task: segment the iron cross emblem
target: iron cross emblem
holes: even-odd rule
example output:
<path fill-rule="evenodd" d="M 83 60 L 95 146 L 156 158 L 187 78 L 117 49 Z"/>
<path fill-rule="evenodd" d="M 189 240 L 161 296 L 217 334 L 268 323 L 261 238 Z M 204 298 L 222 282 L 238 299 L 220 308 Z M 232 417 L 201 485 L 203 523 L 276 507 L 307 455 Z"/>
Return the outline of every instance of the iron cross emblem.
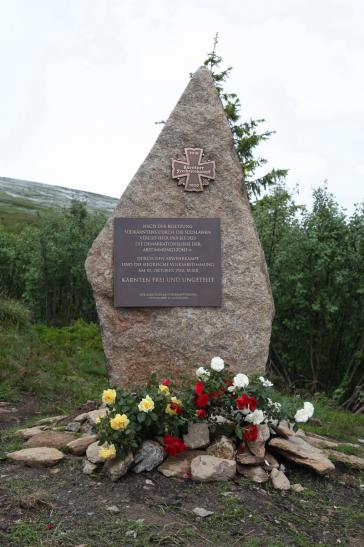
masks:
<path fill-rule="evenodd" d="M 203 191 L 203 187 L 208 185 L 210 180 L 215 180 L 215 161 L 211 161 L 201 162 L 203 154 L 203 148 L 185 148 L 184 150 L 186 158 L 186 161 L 176 160 L 172 160 L 172 178 L 178 180 L 178 185 L 183 185 L 185 191 L 201 192 Z"/>

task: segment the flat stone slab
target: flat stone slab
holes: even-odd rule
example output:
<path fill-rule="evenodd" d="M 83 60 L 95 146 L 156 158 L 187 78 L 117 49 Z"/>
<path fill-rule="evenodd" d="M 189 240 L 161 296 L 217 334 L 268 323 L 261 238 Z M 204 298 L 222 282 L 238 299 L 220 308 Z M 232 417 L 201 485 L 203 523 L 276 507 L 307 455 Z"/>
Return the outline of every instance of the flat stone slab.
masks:
<path fill-rule="evenodd" d="M 158 467 L 158 471 L 168 478 L 173 477 L 186 479 L 187 478 L 191 478 L 191 461 L 198 456 L 206 454 L 202 451 L 194 450 L 191 450 L 181 453 L 174 457 L 170 456 Z"/>
<path fill-rule="evenodd" d="M 55 448 L 41 447 L 34 448 L 29 448 L 23 449 L 13 452 L 7 454 L 8 458 L 13 461 L 19 463 L 32 467 L 45 466 L 52 466 L 57 464 L 64 458 L 64 454 Z"/>
<path fill-rule="evenodd" d="M 218 458 L 214 456 L 202 455 L 194 458 L 191 463 L 191 472 L 193 480 L 202 481 L 224 481 L 231 480 L 236 474 L 236 463 L 234 460 Z"/>
<path fill-rule="evenodd" d="M 99 317 L 110 382 L 112 386 L 144 385 L 153 370 L 162 378 L 192 375 L 197 366 L 208 364 L 219 347 L 219 355 L 229 363 L 233 373 L 243 371 L 247 374 L 265 369 L 268 353 L 274 307 L 265 260 L 254 224 L 242 177 L 242 169 L 234 147 L 232 134 L 210 72 L 205 66 L 196 71 L 161 132 L 154 146 L 124 192 L 116 208 L 93 244 L 86 261 L 86 271 L 93 290 Z M 219 218 L 221 223 L 222 269 L 222 307 L 115 308 L 113 302 L 113 220 L 117 217 L 182 218 Z M 216 178 L 201 192 L 186 192 L 172 177 L 171 158 L 184 158 L 184 148 L 203 148 L 206 158 L 216 162 Z"/>
<path fill-rule="evenodd" d="M 271 479 L 274 488 L 280 490 L 290 490 L 291 486 L 290 487 L 290 482 L 289 480 L 283 472 L 277 469 L 272 469 L 270 476 L 270 481 Z"/>
<path fill-rule="evenodd" d="M 18 437 L 22 437 L 26 439 L 28 439 L 43 432 L 43 425 L 42 427 L 34 426 L 34 427 L 17 430 L 14 434 L 14 436 Z"/>
<path fill-rule="evenodd" d="M 254 482 L 258 483 L 262 483 L 268 481 L 269 477 L 268 473 L 260 466 L 253 465 L 249 466 L 238 464 L 237 469 L 238 473 L 242 475 L 246 478 Z"/>
<path fill-rule="evenodd" d="M 87 435 L 73 440 L 66 445 L 72 455 L 81 456 L 85 454 L 87 449 L 89 445 L 97 441 L 97 436 L 95 435 Z"/>
<path fill-rule="evenodd" d="M 290 461 L 302 465 L 311 469 L 322 475 L 326 474 L 334 470 L 335 468 L 334 464 L 330 461 L 322 451 L 310 445 L 300 437 L 295 436 L 291 436 L 287 439 L 277 437 L 270 440 L 268 444 L 271 449 L 273 449 Z"/>
<path fill-rule="evenodd" d="M 335 461 L 336 461 L 360 470 L 364 470 L 364 458 L 340 452 L 340 451 L 330 449 L 325 451 L 326 454 Z"/>
<path fill-rule="evenodd" d="M 58 449 L 66 447 L 66 445 L 75 439 L 75 435 L 70 432 L 45 431 L 31 437 L 24 445 L 26 448 L 45 447 L 57 448 Z"/>

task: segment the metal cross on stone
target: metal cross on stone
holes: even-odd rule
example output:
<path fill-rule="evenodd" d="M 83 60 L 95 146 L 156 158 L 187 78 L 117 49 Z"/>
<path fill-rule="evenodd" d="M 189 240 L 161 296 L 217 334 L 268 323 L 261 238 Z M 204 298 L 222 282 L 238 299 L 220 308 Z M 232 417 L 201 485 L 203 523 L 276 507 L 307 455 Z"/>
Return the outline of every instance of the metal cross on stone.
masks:
<path fill-rule="evenodd" d="M 203 148 L 184 148 L 186 161 L 176 160 L 172 160 L 172 179 L 178 179 L 178 185 L 183 185 L 185 191 L 201 192 L 203 191 L 203 187 L 208 185 L 210 180 L 215 180 L 215 161 L 201 162 L 203 154 Z"/>

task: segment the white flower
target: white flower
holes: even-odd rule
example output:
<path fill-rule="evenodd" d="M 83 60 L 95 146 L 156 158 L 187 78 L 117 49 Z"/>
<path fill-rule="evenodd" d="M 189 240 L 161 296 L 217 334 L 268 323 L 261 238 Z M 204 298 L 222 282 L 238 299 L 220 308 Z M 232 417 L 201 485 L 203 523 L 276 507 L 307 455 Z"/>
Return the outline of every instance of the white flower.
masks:
<path fill-rule="evenodd" d="M 249 377 L 242 373 L 238 373 L 233 379 L 233 386 L 230 387 L 239 388 L 243 388 L 249 385 Z"/>
<path fill-rule="evenodd" d="M 205 376 L 209 376 L 210 374 L 210 372 L 203 367 L 199 367 L 196 371 L 196 376 L 198 377 Z"/>
<path fill-rule="evenodd" d="M 304 409 L 308 415 L 309 419 L 310 418 L 313 416 L 314 412 L 314 407 L 312 403 L 310 402 L 304 402 Z"/>
<path fill-rule="evenodd" d="M 224 368 L 224 361 L 222 358 L 218 357 L 214 357 L 211 361 L 211 365 L 210 365 L 212 369 L 218 372 L 222 371 Z"/>
<path fill-rule="evenodd" d="M 245 420 L 256 425 L 257 425 L 263 422 L 265 418 L 263 411 L 256 409 L 255 411 L 249 414 L 245 417 Z"/>
<path fill-rule="evenodd" d="M 259 380 L 265 388 L 266 387 L 272 387 L 273 385 L 272 381 L 271 383 L 268 379 L 265 379 L 262 375 L 261 377 L 260 375 Z"/>
<path fill-rule="evenodd" d="M 236 387 L 233 385 L 231 386 L 230 386 L 226 389 L 230 392 L 235 392 Z"/>
<path fill-rule="evenodd" d="M 307 422 L 309 418 L 313 417 L 314 410 L 314 406 L 309 402 L 304 402 L 304 407 L 301 409 L 297 410 L 297 411 L 294 418 L 296 422 Z"/>

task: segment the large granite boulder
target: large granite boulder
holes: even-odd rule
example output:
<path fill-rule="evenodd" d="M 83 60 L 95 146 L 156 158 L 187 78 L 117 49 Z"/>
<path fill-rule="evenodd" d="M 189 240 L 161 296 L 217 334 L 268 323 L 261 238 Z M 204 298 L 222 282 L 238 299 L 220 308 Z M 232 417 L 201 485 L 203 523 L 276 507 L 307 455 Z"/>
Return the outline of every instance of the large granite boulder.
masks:
<path fill-rule="evenodd" d="M 245 191 L 240 163 L 234 148 L 232 134 L 209 70 L 201 66 L 193 76 L 147 157 L 124 192 L 115 210 L 93 244 L 86 261 L 87 276 L 92 286 L 101 325 L 103 343 L 111 386 L 143 384 L 154 369 L 163 376 L 191 373 L 197 366 L 209 363 L 213 356 L 219 355 L 231 365 L 232 372 L 245 372 L 262 371 L 266 363 L 274 308 L 266 265 Z M 115 308 L 113 304 L 113 221 L 115 217 L 214 218 L 221 219 L 222 269 L 222 307 Z M 216 177 L 202 192 L 186 192 L 171 176 L 171 158 L 182 158 L 185 147 L 203 148 L 207 158 L 216 162 Z"/>

